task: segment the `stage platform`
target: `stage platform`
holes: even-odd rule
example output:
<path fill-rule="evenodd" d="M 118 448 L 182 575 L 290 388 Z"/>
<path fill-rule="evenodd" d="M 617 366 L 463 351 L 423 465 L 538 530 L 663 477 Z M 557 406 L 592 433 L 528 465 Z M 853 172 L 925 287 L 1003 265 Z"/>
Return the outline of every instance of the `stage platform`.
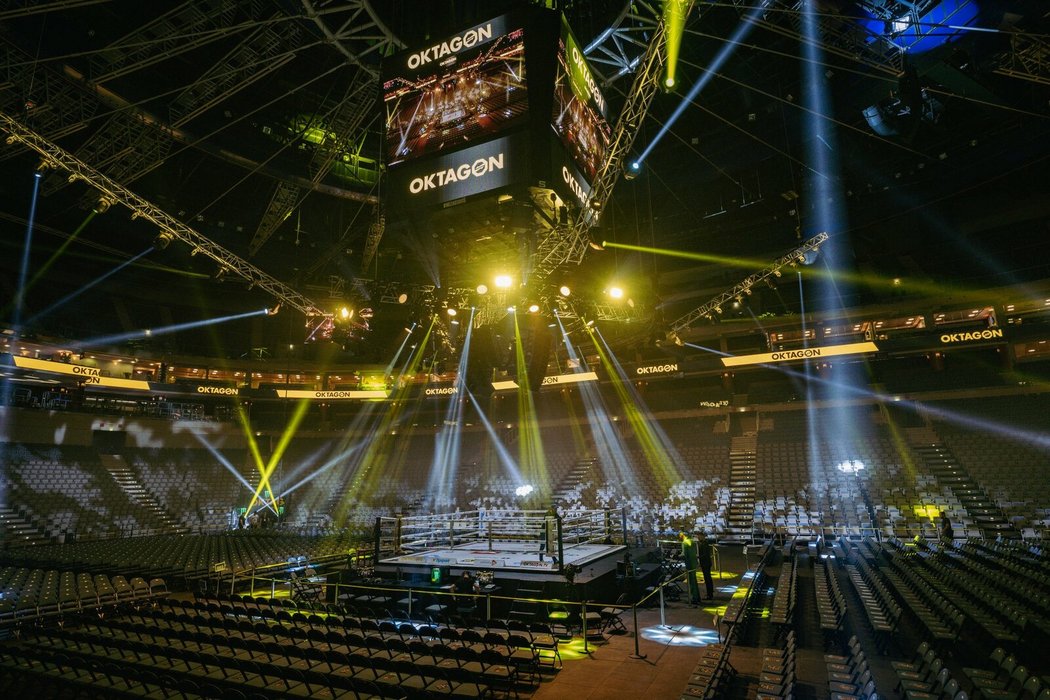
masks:
<path fill-rule="evenodd" d="M 473 511 L 436 515 L 378 519 L 375 569 L 378 573 L 429 574 L 434 567 L 448 568 L 453 577 L 464 571 L 490 571 L 494 577 L 538 581 L 564 581 L 562 566 L 573 565 L 581 567 L 574 580 L 585 583 L 614 571 L 624 559 L 626 547 L 615 542 L 621 530 L 621 514 L 614 511 L 581 511 L 562 516 L 542 511 L 485 512 Z"/>
<path fill-rule="evenodd" d="M 376 571 L 428 574 L 433 567 L 449 567 L 453 576 L 457 576 L 463 571 L 492 571 L 495 577 L 542 581 L 563 581 L 557 562 L 544 552 L 542 560 L 534 542 L 493 542 L 490 550 L 485 543 L 469 543 L 450 548 L 427 549 L 381 559 L 376 564 Z M 585 583 L 615 570 L 618 562 L 622 561 L 626 549 L 623 545 L 579 544 L 562 549 L 565 563 L 578 566 L 582 569 L 576 577 L 576 582 Z"/>

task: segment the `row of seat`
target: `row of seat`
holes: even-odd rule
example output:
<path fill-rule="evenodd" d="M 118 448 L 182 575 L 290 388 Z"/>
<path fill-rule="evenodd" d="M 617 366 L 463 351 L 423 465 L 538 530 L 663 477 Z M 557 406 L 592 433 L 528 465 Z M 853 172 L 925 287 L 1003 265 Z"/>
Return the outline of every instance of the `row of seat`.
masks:
<path fill-rule="evenodd" d="M 421 642 L 427 645 L 453 648 L 468 647 L 477 651 L 493 651 L 506 656 L 508 663 L 526 656 L 534 657 L 537 664 L 552 668 L 561 663 L 558 647 L 559 640 L 548 623 L 536 622 L 527 625 L 519 620 L 507 620 L 497 626 L 493 620 L 484 628 L 428 624 L 404 619 L 359 617 L 331 613 L 321 614 L 279 609 L 274 616 L 256 615 L 223 605 L 198 601 L 192 613 L 184 607 L 161 606 L 154 610 L 143 610 L 138 613 L 141 623 L 156 625 L 182 632 L 205 629 L 225 630 L 252 637 L 294 638 L 309 644 L 340 644 L 381 649 L 395 639 L 399 644 Z"/>
<path fill-rule="evenodd" d="M 773 602 L 770 609 L 770 620 L 774 625 L 783 626 L 793 625 L 793 621 L 797 591 L 796 584 L 797 574 L 795 557 L 787 557 L 783 562 L 776 587 Z"/>
<path fill-rule="evenodd" d="M 825 646 L 841 632 L 846 609 L 846 602 L 839 585 L 838 579 L 833 569 L 829 567 L 824 559 L 818 559 L 814 566 L 814 581 L 817 611 L 820 626 L 825 639 Z"/>
<path fill-rule="evenodd" d="M 784 649 L 771 648 L 762 650 L 762 664 L 755 696 L 757 700 L 781 700 L 793 696 L 795 689 L 796 661 L 796 637 L 793 629 L 786 636 Z"/>
<path fill-rule="evenodd" d="M 847 645 L 847 653 L 843 655 L 825 654 L 824 659 L 828 676 L 828 684 L 829 694 L 832 700 L 877 700 L 875 683 L 870 665 L 856 635 L 851 637 Z"/>
<path fill-rule="evenodd" d="M 21 567 L 4 567 L 0 572 L 0 625 L 27 621 L 31 619 L 111 606 L 127 601 L 140 601 L 155 596 L 167 594 L 167 585 L 162 578 L 153 578 L 148 582 L 142 577 L 132 577 L 129 582 L 123 575 L 108 576 L 104 574 L 75 573 L 71 571 L 28 569 Z"/>
<path fill-rule="evenodd" d="M 880 579 L 875 576 L 871 568 L 863 558 L 855 558 L 855 563 L 845 566 L 850 580 L 861 601 L 868 621 L 878 641 L 880 648 L 885 648 L 896 631 L 901 612 L 899 607 Z"/>

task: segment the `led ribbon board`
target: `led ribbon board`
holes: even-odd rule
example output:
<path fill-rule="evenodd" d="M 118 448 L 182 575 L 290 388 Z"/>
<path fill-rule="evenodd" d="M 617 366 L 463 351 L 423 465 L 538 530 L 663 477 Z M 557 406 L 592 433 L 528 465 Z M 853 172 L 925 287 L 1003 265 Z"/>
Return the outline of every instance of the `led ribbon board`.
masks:
<path fill-rule="evenodd" d="M 291 399 L 334 400 L 386 399 L 388 395 L 387 390 L 324 390 L 320 391 L 308 390 L 290 390 L 279 389 L 275 391 L 279 398 Z"/>
<path fill-rule="evenodd" d="M 598 381 L 598 375 L 594 372 L 583 372 L 560 375 L 545 376 L 540 386 L 562 385 L 585 382 Z M 499 381 L 492 382 L 493 390 L 504 390 L 516 389 L 520 388 L 516 381 L 512 380 Z"/>
<path fill-rule="evenodd" d="M 829 357 L 873 353 L 878 352 L 879 348 L 872 342 L 863 342 L 831 346 L 803 348 L 767 353 L 721 358 L 724 366 L 731 367 L 758 364 L 768 364 L 806 360 L 821 359 Z"/>
<path fill-rule="evenodd" d="M 100 368 L 37 359 L 13 355 L 14 364 L 19 368 L 73 376 L 88 385 L 146 391 L 151 390 L 148 381 L 116 378 L 103 375 Z"/>

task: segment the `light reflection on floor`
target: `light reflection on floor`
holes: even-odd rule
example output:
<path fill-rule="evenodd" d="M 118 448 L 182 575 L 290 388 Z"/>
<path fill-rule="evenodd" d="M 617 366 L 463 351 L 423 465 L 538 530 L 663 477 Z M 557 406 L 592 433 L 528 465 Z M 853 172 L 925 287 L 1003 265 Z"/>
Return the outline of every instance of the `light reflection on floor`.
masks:
<path fill-rule="evenodd" d="M 641 635 L 643 639 L 668 646 L 685 646 L 700 647 L 719 642 L 718 633 L 713 629 L 700 628 L 688 625 L 668 626 L 656 626 L 642 628 Z"/>

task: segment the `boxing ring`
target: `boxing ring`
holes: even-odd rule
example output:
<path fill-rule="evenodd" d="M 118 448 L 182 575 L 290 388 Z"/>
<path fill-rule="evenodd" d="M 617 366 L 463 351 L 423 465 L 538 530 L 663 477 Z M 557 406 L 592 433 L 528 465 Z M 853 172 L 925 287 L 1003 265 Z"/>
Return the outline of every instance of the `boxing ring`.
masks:
<path fill-rule="evenodd" d="M 481 510 L 432 515 L 377 518 L 375 532 L 375 559 L 377 571 L 425 574 L 435 568 L 446 568 L 452 576 L 464 571 L 490 570 L 494 576 L 533 580 L 560 580 L 567 565 L 579 567 L 576 580 L 584 582 L 614 570 L 625 552 L 624 539 L 625 518 L 622 511 L 608 510 L 575 511 L 564 516 L 534 510 L 494 511 Z"/>

